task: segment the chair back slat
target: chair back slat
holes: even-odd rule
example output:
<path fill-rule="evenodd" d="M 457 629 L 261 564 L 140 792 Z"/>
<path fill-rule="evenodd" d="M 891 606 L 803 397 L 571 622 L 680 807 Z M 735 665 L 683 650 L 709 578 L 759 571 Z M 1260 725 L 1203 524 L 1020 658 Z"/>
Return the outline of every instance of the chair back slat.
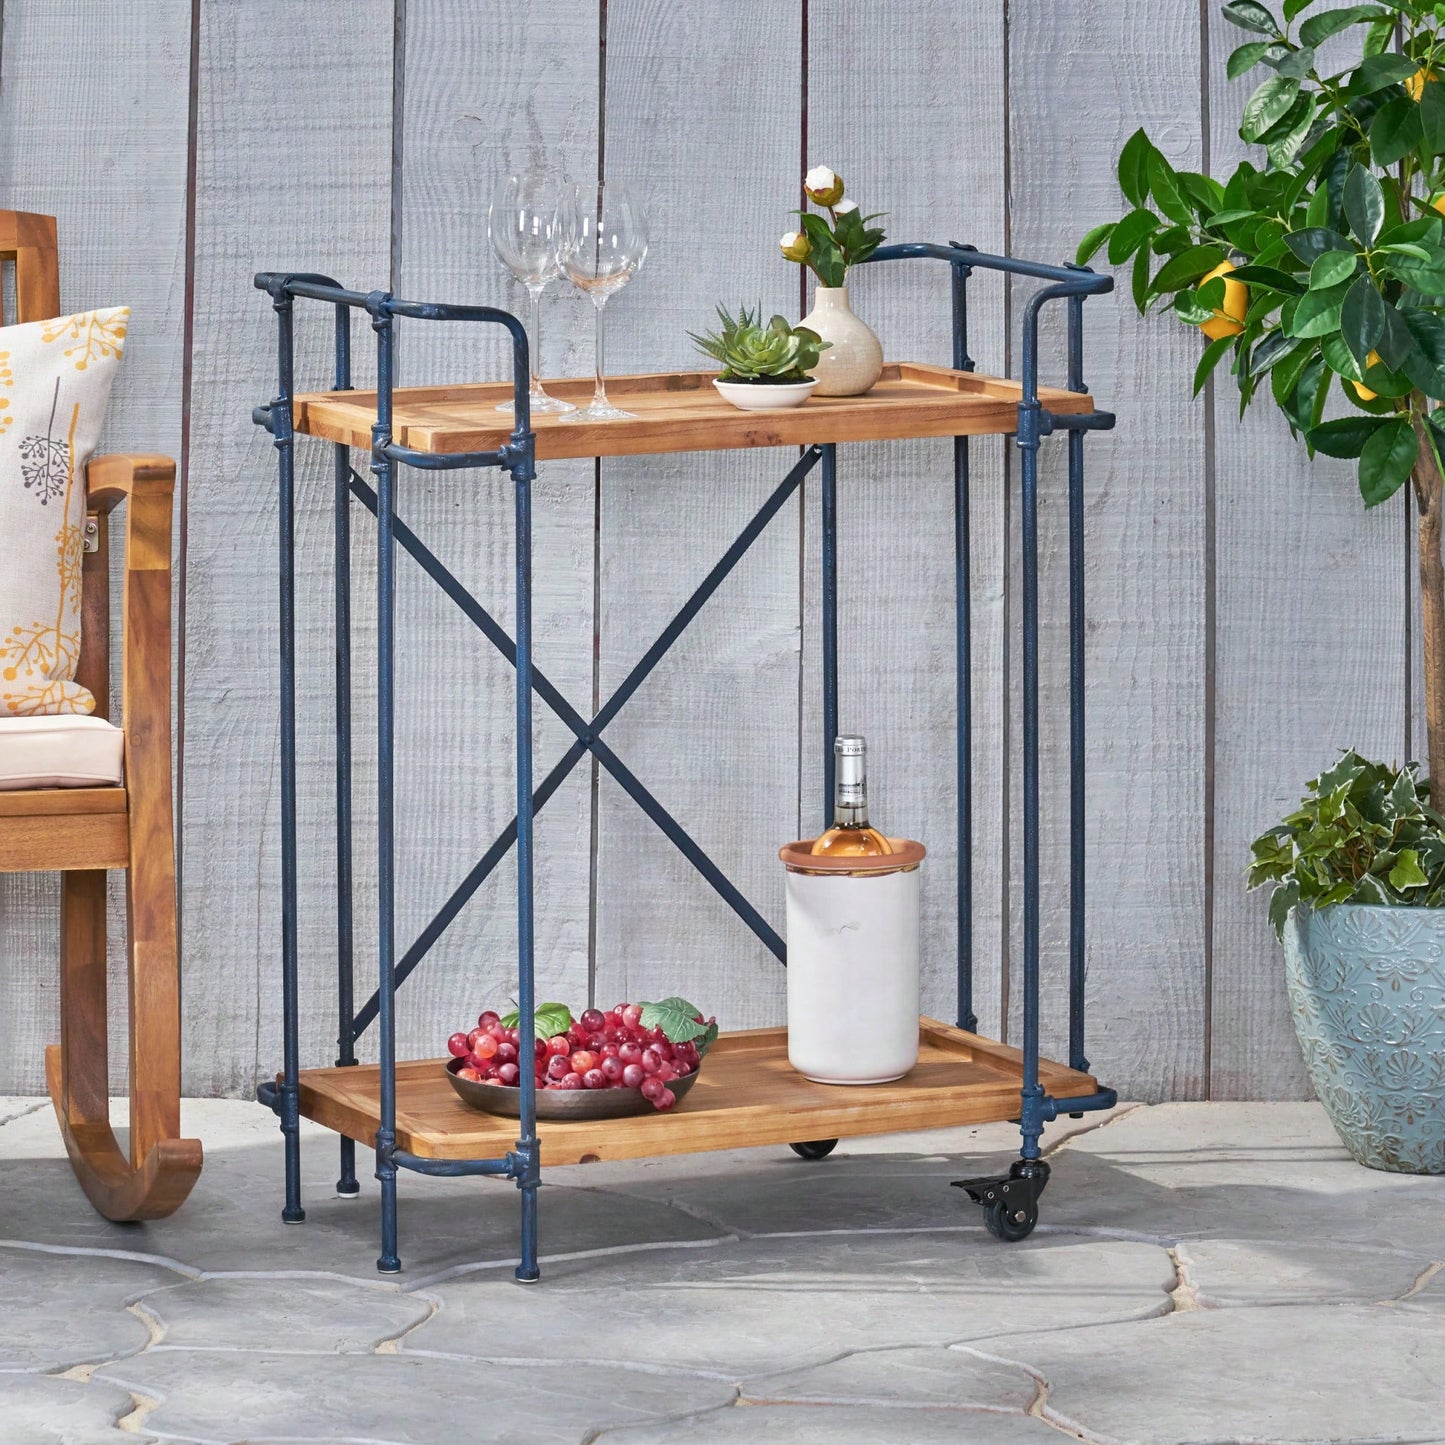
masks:
<path fill-rule="evenodd" d="M 13 291 L 0 284 L 0 324 L 21 324 L 55 318 L 61 314 L 56 218 L 37 214 L 0 210 L 0 267 L 13 266 Z M 85 557 L 82 581 L 82 642 L 76 680 L 91 691 L 96 700 L 96 716 L 106 717 L 109 710 L 109 575 L 106 519 L 100 518 L 96 550 Z M 7 314 L 5 295 L 14 294 L 14 315 Z"/>

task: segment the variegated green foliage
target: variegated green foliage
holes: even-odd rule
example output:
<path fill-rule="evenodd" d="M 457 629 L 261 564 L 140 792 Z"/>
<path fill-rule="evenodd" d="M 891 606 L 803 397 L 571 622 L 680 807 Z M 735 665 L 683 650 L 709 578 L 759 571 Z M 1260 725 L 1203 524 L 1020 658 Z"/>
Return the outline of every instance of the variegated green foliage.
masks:
<path fill-rule="evenodd" d="M 1299 808 L 1253 843 L 1249 888 L 1273 883 L 1269 918 L 1280 933 L 1291 909 L 1302 902 L 1317 907 L 1337 903 L 1384 904 L 1436 907 L 1445 904 L 1445 819 L 1430 807 L 1428 785 L 1420 781 L 1415 763 L 1398 770 L 1348 752 L 1332 767 L 1307 784 L 1308 791 Z"/>

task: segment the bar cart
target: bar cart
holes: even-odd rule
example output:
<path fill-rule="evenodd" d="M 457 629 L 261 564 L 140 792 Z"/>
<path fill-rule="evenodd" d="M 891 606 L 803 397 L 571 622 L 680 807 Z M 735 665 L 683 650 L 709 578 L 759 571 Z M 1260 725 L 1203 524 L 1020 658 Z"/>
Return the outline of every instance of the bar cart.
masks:
<path fill-rule="evenodd" d="M 966 245 L 913 243 L 880 247 L 870 263 L 934 259 L 952 268 L 953 365 L 891 364 L 865 396 L 815 399 L 796 411 L 734 411 L 699 373 L 610 379 L 609 385 L 636 420 L 563 425 L 529 416 L 527 335 L 515 316 L 493 307 L 420 303 L 348 290 L 322 275 L 261 273 L 254 284 L 270 295 L 278 323 L 278 395 L 252 416 L 272 437 L 279 465 L 281 718 L 283 1070 L 257 1094 L 279 1117 L 285 1145 L 285 1222 L 301 1223 L 299 1120 L 305 1115 L 340 1134 L 340 1195 L 356 1195 L 355 1141 L 374 1146 L 381 1196 L 381 1272 L 398 1271 L 397 1172 L 509 1177 L 521 1191 L 519 1281 L 539 1278 L 537 1193 L 541 1166 L 775 1143 L 821 1159 L 841 1137 L 1007 1119 L 1020 1121 L 1021 1155 L 1004 1177 L 960 1181 L 999 1238 L 1021 1239 L 1033 1229 L 1049 1170 L 1038 1145 L 1045 1124 L 1062 1114 L 1110 1108 L 1117 1097 L 1093 1079 L 1084 1052 L 1083 444 L 1085 432 L 1113 427 L 1083 389 L 1082 310 L 1085 297 L 1109 291 L 1113 281 L 1088 270 L 988 255 Z M 451 1091 L 440 1061 L 395 1060 L 394 993 L 507 853 L 517 847 L 518 996 L 523 1059 L 534 1040 L 533 818 L 589 751 L 782 963 L 785 942 L 605 742 L 604 731 L 809 473 L 819 467 L 822 493 L 822 796 L 832 802 L 837 699 L 836 445 L 902 437 L 954 437 L 959 891 L 956 1018 L 952 1025 L 923 1018 L 919 1065 L 897 1083 L 854 1089 L 811 1083 L 789 1069 L 782 1028 L 723 1034 L 685 1104 L 670 1113 L 593 1123 L 538 1121 L 531 1069 L 521 1070 L 519 1123 L 469 1110 Z M 801 447 L 801 457 L 594 718 L 581 717 L 533 662 L 531 628 L 531 487 L 539 460 L 749 447 Z M 393 794 L 394 565 L 402 547 L 516 669 L 516 816 L 402 956 L 396 956 Z M 1023 759 L 1023 1005 L 1021 1050 L 977 1037 L 972 998 L 969 436 L 1016 435 L 1022 520 Z M 335 520 L 338 1055 L 335 1067 L 302 1070 L 299 1061 L 294 447 L 298 433 L 333 443 Z M 1071 870 L 1068 1064 L 1040 1060 L 1038 465 L 1042 437 L 1068 432 Z M 354 998 L 351 809 L 350 524 L 353 498 L 377 518 L 378 987 L 358 1009 Z M 401 467 L 429 470 L 494 467 L 511 474 L 515 504 L 515 639 L 509 635 L 394 512 Z M 395 329 L 400 319 L 504 326 L 512 339 L 512 383 L 395 388 Z M 1023 306 L 1020 382 L 978 374 L 967 351 L 967 281 L 977 268 L 1045 282 Z M 333 390 L 298 395 L 293 376 L 294 311 L 298 299 L 330 306 L 334 325 Z M 1067 388 L 1039 387 L 1039 313 L 1055 299 L 1067 308 Z M 534 784 L 531 723 L 534 693 L 576 737 L 541 783 Z M 377 344 L 377 390 L 351 389 L 352 313 L 368 315 Z M 359 1065 L 355 1043 L 372 1022 L 379 1024 L 379 1064 Z M 556 396 L 582 398 L 591 381 L 546 383 Z M 374 486 L 352 466 L 352 448 L 369 453 Z M 514 427 L 494 408 L 510 395 Z"/>

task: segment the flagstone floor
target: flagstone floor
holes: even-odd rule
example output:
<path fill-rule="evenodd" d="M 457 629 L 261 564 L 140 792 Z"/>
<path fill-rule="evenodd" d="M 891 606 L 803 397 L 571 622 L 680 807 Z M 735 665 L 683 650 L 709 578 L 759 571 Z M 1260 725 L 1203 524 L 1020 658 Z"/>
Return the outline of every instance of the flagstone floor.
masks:
<path fill-rule="evenodd" d="M 0 1445 L 124 1445 L 128 1442 L 600 1442 L 604 1445 L 731 1442 L 1148 1442 L 1445 1441 L 1445 1180 L 1379 1175 L 1353 1165 L 1314 1104 L 1127 1106 L 1050 1132 L 1052 1176 L 1036 1233 L 1020 1245 L 995 1242 L 951 1178 L 1006 1166 L 1016 1134 L 1006 1125 L 848 1142 L 820 1163 L 769 1149 L 550 1171 L 542 1203 L 544 1281 L 521 1288 L 511 1278 L 516 1191 L 502 1182 L 402 1178 L 402 1276 L 377 1276 L 375 1184 L 355 1203 L 334 1198 L 334 1141 L 308 1128 L 303 1152 L 308 1222 L 288 1228 L 279 1221 L 281 1143 L 270 1114 L 242 1101 L 194 1101 L 184 1125 L 206 1143 L 207 1167 L 190 1201 L 174 1219 L 144 1226 L 112 1226 L 92 1214 L 68 1172 L 48 1105 L 15 1098 L 0 1106 Z"/>

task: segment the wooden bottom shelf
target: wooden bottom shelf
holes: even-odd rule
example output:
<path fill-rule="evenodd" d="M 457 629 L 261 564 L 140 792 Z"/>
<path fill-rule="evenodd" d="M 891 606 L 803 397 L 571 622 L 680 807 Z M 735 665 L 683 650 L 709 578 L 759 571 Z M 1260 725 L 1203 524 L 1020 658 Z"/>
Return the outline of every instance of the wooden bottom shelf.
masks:
<path fill-rule="evenodd" d="M 903 1079 L 889 1084 L 855 1087 L 816 1084 L 803 1078 L 788 1065 L 784 1028 L 724 1033 L 709 1053 L 690 1096 L 672 1111 L 594 1123 L 539 1121 L 542 1163 L 549 1166 L 885 1133 L 1004 1120 L 1017 1117 L 1022 1068 L 1020 1051 L 929 1019 L 921 1019 L 919 1064 Z M 396 1129 L 399 1148 L 421 1157 L 452 1160 L 500 1157 L 516 1144 L 517 1120 L 486 1115 L 462 1104 L 445 1077 L 443 1059 L 398 1063 L 396 1071 Z M 370 1147 L 378 1126 L 379 1069 L 374 1065 L 304 1071 L 300 1075 L 301 1114 Z M 1094 1078 L 1050 1061 L 1040 1063 L 1044 1090 L 1058 1098 L 1094 1094 Z"/>

